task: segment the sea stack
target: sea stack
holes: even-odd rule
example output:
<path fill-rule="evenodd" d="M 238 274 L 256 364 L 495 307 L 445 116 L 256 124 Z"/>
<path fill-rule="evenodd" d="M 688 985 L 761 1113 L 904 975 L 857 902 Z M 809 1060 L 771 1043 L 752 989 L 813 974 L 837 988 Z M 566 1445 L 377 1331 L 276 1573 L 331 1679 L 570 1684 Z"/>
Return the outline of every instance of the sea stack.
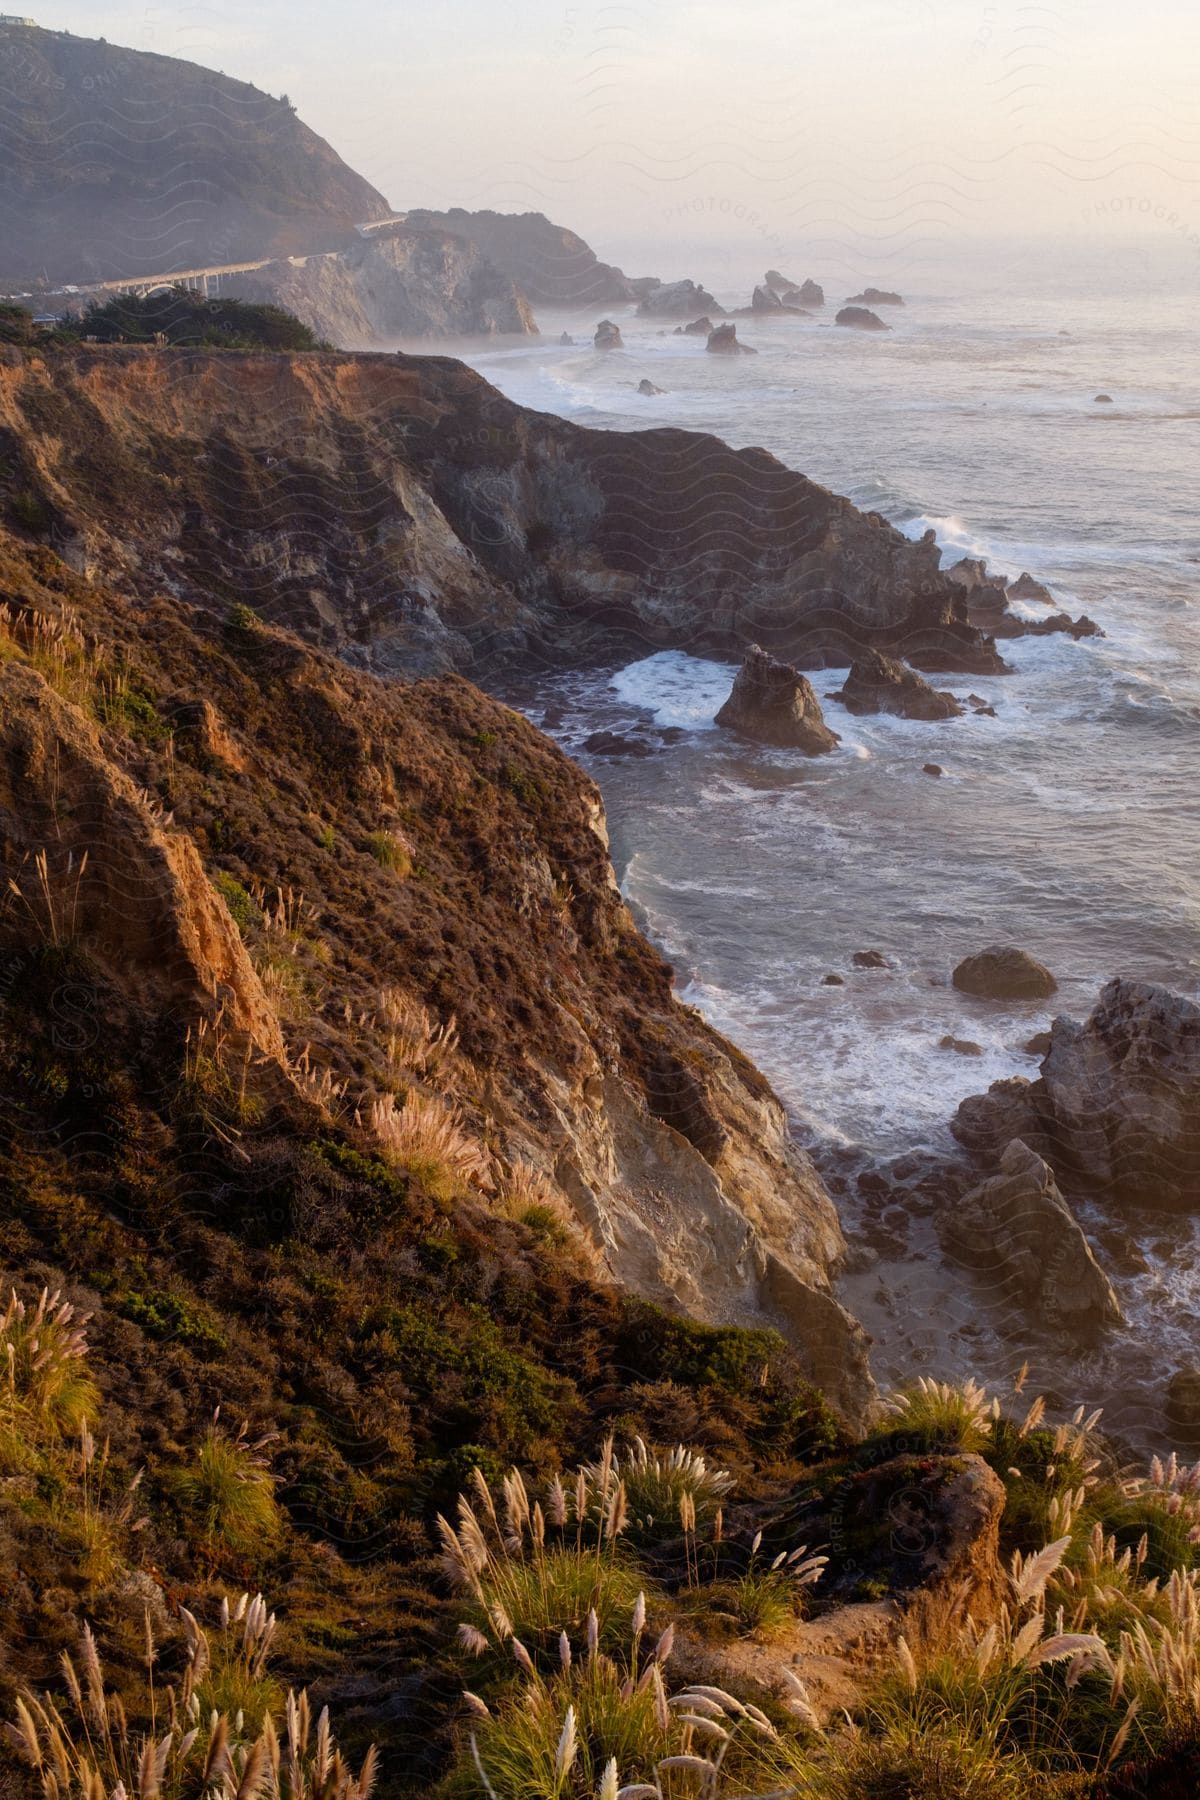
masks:
<path fill-rule="evenodd" d="M 820 704 L 810 682 L 792 666 L 774 659 L 758 645 L 751 645 L 728 698 L 716 716 L 716 723 L 746 738 L 775 747 L 798 749 L 809 755 L 827 754 L 841 741 L 825 724 Z"/>

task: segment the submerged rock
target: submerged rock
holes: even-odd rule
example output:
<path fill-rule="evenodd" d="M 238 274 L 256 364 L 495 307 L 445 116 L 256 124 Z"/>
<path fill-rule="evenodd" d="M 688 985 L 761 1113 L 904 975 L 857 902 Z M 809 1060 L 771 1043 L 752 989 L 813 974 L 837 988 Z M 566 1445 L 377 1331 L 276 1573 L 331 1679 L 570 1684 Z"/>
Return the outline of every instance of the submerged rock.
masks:
<path fill-rule="evenodd" d="M 649 396 L 662 395 L 665 391 L 656 385 L 647 378 L 643 378 L 638 384 L 637 391 L 640 395 Z"/>
<path fill-rule="evenodd" d="M 1110 405 L 1114 404 L 1112 396 L 1103 393 L 1095 396 L 1094 404 Z"/>
<path fill-rule="evenodd" d="M 865 289 L 862 293 L 849 297 L 847 305 L 881 305 L 902 306 L 906 303 L 898 292 L 882 290 L 872 286 Z"/>
<path fill-rule="evenodd" d="M 922 765 L 922 772 L 927 775 L 933 777 L 940 777 L 944 775 L 945 771 L 943 766 L 930 762 Z"/>
<path fill-rule="evenodd" d="M 982 1047 L 974 1041 L 957 1039 L 950 1034 L 945 1034 L 939 1042 L 939 1048 L 946 1049 L 963 1056 L 974 1057 L 979 1057 L 983 1055 Z"/>
<path fill-rule="evenodd" d="M 560 346 L 572 346 L 574 341 L 572 337 L 568 332 L 564 331 L 560 336 L 558 341 Z"/>
<path fill-rule="evenodd" d="M 965 710 L 950 692 L 933 689 L 930 683 L 905 664 L 876 650 L 869 650 L 854 662 L 839 697 L 848 710 L 854 714 L 885 713 L 912 719 L 935 721 L 960 716 Z"/>
<path fill-rule="evenodd" d="M 712 319 L 706 315 L 698 318 L 686 325 L 676 327 L 674 335 L 708 336 L 715 329 Z"/>
<path fill-rule="evenodd" d="M 751 645 L 728 698 L 715 717 L 717 724 L 751 740 L 778 747 L 795 748 L 811 755 L 831 752 L 841 739 L 825 725 L 819 701 L 809 681 L 792 666 L 774 659 L 758 645 Z"/>
<path fill-rule="evenodd" d="M 654 747 L 642 739 L 625 736 L 605 729 L 592 734 L 584 741 L 583 749 L 591 754 L 611 757 L 624 756 L 643 758 L 654 754 Z"/>
<path fill-rule="evenodd" d="M 1011 946 L 991 946 L 963 960 L 953 971 L 953 985 L 958 990 L 976 997 L 1000 1001 L 1047 998 L 1057 991 L 1057 982 L 1049 970 L 1027 952 Z"/>
<path fill-rule="evenodd" d="M 973 1189 L 938 1219 L 939 1234 L 948 1253 L 976 1269 L 1034 1313 L 1048 1327 L 1078 1332 L 1123 1322 L 1115 1292 L 1057 1187 L 1051 1168 L 1019 1138 L 1009 1143 L 1001 1156 L 998 1173 Z"/>
<path fill-rule="evenodd" d="M 738 341 L 736 325 L 728 323 L 715 328 L 709 335 L 706 347 L 709 353 L 724 354 L 758 354 L 755 349 Z"/>
<path fill-rule="evenodd" d="M 854 952 L 851 960 L 854 967 L 867 970 L 880 970 L 888 968 L 888 962 L 883 953 L 876 949 Z"/>
<path fill-rule="evenodd" d="M 603 320 L 597 326 L 593 340 L 595 349 L 602 351 L 620 350 L 624 347 L 621 333 L 619 328 L 612 320 Z"/>

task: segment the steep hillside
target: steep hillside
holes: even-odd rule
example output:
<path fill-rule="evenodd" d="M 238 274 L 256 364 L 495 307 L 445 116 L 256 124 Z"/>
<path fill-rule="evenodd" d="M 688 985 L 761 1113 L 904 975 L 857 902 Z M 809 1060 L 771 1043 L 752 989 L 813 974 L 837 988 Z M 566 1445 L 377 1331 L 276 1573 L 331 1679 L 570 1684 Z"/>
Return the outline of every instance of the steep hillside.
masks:
<path fill-rule="evenodd" d="M 589 245 L 573 231 L 553 223 L 540 213 L 510 214 L 456 207 L 445 210 L 411 209 L 406 215 L 409 225 L 417 229 L 452 233 L 477 245 L 488 260 L 514 280 L 526 298 L 535 305 L 563 307 L 603 305 L 630 301 L 638 297 L 638 285 L 617 268 L 600 262 Z"/>
<path fill-rule="evenodd" d="M 846 666 L 864 644 L 905 656 L 923 669 L 1002 669 L 994 643 L 967 623 L 965 591 L 941 572 L 932 533 L 919 545 L 757 449 L 734 450 L 715 438 L 681 431 L 595 432 L 513 405 L 461 364 L 439 358 L 182 354 L 83 347 L 45 359 L 10 348 L 0 361 L 0 428 L 8 461 L 7 491 L 80 568 L 117 567 L 140 592 L 164 585 L 202 605 L 236 600 L 355 661 L 387 672 L 482 671 L 505 659 L 580 660 L 627 645 L 736 653 L 752 640 L 804 666 Z"/>
<path fill-rule="evenodd" d="M 248 85 L 187 62 L 49 31 L 0 24 L 0 279 L 78 282 L 198 267 L 336 246 L 353 238 L 355 225 L 390 216 L 388 203 L 297 117 L 289 105 Z"/>

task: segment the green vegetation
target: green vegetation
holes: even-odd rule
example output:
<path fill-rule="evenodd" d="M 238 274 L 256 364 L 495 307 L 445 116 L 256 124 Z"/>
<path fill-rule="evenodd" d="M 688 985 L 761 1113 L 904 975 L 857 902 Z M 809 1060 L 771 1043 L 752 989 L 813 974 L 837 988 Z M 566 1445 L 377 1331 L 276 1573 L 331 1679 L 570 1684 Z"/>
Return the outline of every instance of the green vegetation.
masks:
<path fill-rule="evenodd" d="M 103 304 L 93 303 L 76 325 L 64 329 L 70 334 L 106 343 L 143 344 L 165 342 L 173 346 L 225 350 L 261 350 L 292 353 L 331 348 L 292 315 L 278 306 L 228 299 L 204 299 L 183 288 L 172 288 L 143 297 L 119 296 Z"/>

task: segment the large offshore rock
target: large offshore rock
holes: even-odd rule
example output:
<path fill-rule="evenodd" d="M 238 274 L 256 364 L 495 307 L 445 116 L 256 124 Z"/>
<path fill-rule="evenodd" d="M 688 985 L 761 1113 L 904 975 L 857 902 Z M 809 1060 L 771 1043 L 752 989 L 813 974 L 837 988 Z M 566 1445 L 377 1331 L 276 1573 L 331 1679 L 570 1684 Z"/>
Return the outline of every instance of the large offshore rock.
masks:
<path fill-rule="evenodd" d="M 716 715 L 716 723 L 752 740 L 778 747 L 795 748 L 812 755 L 828 753 L 835 748 L 840 738 L 826 726 L 819 702 L 811 683 L 791 665 L 773 659 L 758 645 L 751 646 L 728 699 Z"/>

